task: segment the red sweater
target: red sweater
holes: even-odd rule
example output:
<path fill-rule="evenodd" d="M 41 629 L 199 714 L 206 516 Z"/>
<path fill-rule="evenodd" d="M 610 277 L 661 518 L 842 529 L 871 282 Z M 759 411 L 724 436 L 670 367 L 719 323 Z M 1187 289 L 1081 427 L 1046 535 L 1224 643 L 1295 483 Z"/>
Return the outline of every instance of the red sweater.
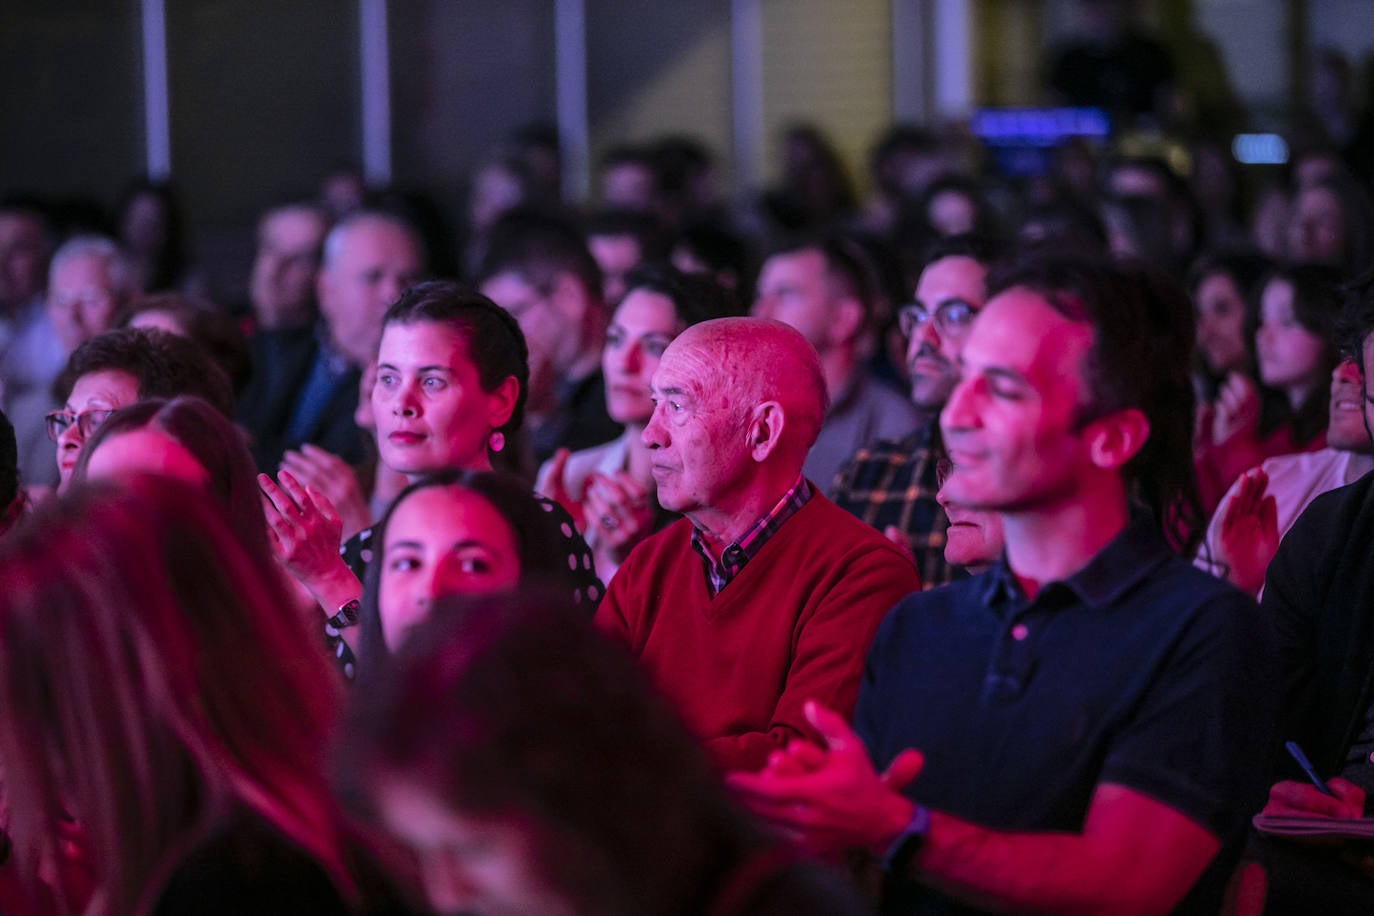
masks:
<path fill-rule="evenodd" d="M 801 709 L 810 698 L 849 717 L 852 713 L 866 652 L 879 622 L 900 598 L 921 588 L 912 561 L 880 534 L 816 493 L 762 548 L 718 595 L 710 597 L 701 558 L 690 548 L 691 522 L 682 519 L 638 546 L 615 575 L 594 619 L 602 629 L 627 643 L 724 770 L 759 769 L 770 753 L 794 738 L 812 734 Z"/>

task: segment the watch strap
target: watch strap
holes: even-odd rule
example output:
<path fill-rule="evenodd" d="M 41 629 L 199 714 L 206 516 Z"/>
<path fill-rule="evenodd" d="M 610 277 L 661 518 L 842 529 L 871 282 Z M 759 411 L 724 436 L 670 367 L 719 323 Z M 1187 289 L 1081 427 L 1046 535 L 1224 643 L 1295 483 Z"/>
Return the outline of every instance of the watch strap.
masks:
<path fill-rule="evenodd" d="M 327 624 L 336 629 L 341 630 L 356 625 L 359 619 L 360 599 L 354 598 L 341 604 L 335 613 L 327 619 Z"/>
<path fill-rule="evenodd" d="M 906 827 L 889 845 L 880 862 L 883 871 L 888 874 L 902 873 L 910 859 L 919 851 L 929 834 L 931 825 L 931 810 L 919 803 L 914 805 L 911 817 Z"/>

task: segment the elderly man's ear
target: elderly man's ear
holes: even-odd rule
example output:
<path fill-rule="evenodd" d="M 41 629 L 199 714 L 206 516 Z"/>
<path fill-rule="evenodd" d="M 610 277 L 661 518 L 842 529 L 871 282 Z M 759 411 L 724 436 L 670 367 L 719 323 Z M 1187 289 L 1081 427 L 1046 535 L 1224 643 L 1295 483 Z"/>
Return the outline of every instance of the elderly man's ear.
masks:
<path fill-rule="evenodd" d="M 784 407 L 778 401 L 764 401 L 754 407 L 747 429 L 747 447 L 752 458 L 757 462 L 762 462 L 777 449 L 781 442 L 786 423 Z"/>

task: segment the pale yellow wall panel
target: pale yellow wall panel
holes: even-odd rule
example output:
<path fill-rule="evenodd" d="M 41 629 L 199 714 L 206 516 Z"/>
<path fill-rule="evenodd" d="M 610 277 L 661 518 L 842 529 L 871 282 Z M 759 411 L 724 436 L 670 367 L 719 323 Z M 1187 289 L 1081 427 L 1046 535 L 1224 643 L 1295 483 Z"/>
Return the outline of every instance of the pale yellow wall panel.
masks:
<path fill-rule="evenodd" d="M 730 148 L 730 40 L 727 24 L 723 23 L 700 36 L 684 55 L 670 62 L 621 106 L 613 110 L 599 112 L 592 123 L 592 145 L 594 157 L 615 143 L 642 140 L 668 133 L 682 133 L 696 136 L 707 144 L 724 160 L 728 159 Z"/>
<path fill-rule="evenodd" d="M 890 124 L 892 103 L 891 12 L 889 0 L 763 0 L 763 105 L 766 134 L 766 173 L 771 179 L 777 174 L 778 131 L 791 121 L 808 121 L 820 127 L 840 151 L 859 187 L 863 187 L 865 155 L 875 139 Z"/>
<path fill-rule="evenodd" d="M 593 172 L 599 156 L 615 144 L 641 141 L 672 133 L 692 135 L 707 144 L 718 156 L 723 178 L 728 178 L 731 149 L 731 73 L 730 6 L 728 0 L 676 0 L 668 4 L 627 4 L 621 0 L 587 0 L 588 115 Z"/>

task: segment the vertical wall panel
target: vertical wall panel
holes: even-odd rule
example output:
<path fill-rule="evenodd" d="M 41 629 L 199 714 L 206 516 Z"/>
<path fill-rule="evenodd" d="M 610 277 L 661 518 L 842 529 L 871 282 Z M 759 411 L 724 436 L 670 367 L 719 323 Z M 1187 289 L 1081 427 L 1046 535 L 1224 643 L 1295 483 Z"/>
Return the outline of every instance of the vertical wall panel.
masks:
<path fill-rule="evenodd" d="M 731 155 L 730 8 L 729 0 L 683 0 L 660 4 L 633 4 L 617 0 L 587 0 L 588 102 L 593 166 L 610 145 L 670 133 L 691 134 L 706 143 L 720 158 L 724 179 L 728 178 L 728 163 Z"/>
<path fill-rule="evenodd" d="M 764 109 L 768 166 L 766 176 L 776 177 L 779 131 L 791 121 L 809 121 L 821 127 L 840 150 L 860 188 L 865 180 L 863 165 L 868 148 L 891 122 L 892 100 L 891 9 L 888 0 L 852 0 L 841 5 L 821 0 L 764 0 Z"/>

